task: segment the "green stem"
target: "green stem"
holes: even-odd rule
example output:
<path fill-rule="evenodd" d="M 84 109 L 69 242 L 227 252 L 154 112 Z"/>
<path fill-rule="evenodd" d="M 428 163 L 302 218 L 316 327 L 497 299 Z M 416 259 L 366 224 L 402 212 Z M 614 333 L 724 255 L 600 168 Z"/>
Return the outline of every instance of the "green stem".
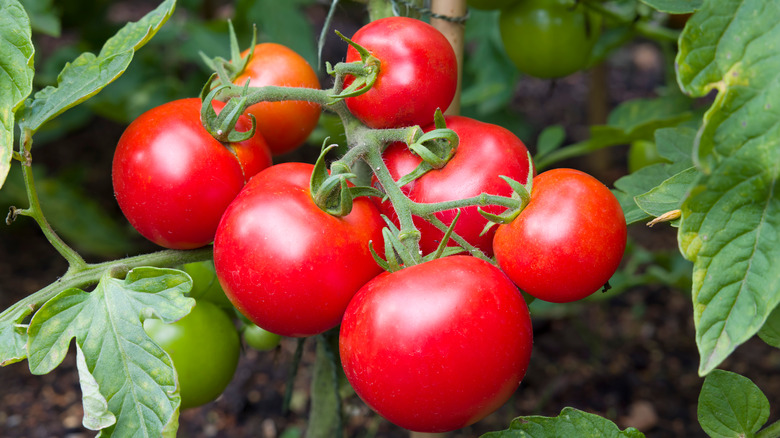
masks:
<path fill-rule="evenodd" d="M 77 268 L 72 265 L 63 277 L 34 293 L 26 297 L 4 311 L 0 315 L 0 320 L 4 320 L 6 316 L 13 314 L 17 309 L 25 307 L 33 309 L 37 309 L 44 303 L 62 291 L 71 288 L 83 288 L 97 283 L 106 271 L 111 271 L 115 273 L 128 272 L 132 269 L 143 266 L 174 267 L 188 263 L 207 260 L 212 257 L 212 246 L 192 250 L 166 250 L 95 264 L 85 264 Z"/>
<path fill-rule="evenodd" d="M 472 245 L 459 235 L 453 232 L 450 236 L 450 240 L 454 241 L 471 255 L 484 260 L 492 264 L 497 265 L 497 262 L 489 257 L 478 248 Z M 426 220 L 443 232 L 447 232 L 448 225 L 443 222 L 433 215 L 424 217 Z"/>
<path fill-rule="evenodd" d="M 584 155 L 599 149 L 616 145 L 623 143 L 620 138 L 616 138 L 614 142 L 607 143 L 601 142 L 595 142 L 588 140 L 572 144 L 568 146 L 555 150 L 550 153 L 534 159 L 535 168 L 540 172 L 555 163 L 566 159 Z"/>
<path fill-rule="evenodd" d="M 641 35 L 657 41 L 677 41 L 680 31 L 663 27 L 644 21 L 635 21 L 633 17 L 626 17 L 615 12 L 602 4 L 600 0 L 583 0 L 585 6 L 612 20 L 620 23 L 633 25 L 634 29 Z"/>
<path fill-rule="evenodd" d="M 421 203 L 411 202 L 410 207 L 412 214 L 420 216 L 427 216 L 437 212 L 461 208 L 476 206 L 486 206 L 495 205 L 515 209 L 520 207 L 521 202 L 517 199 L 484 193 L 468 198 L 435 203 Z"/>
<path fill-rule="evenodd" d="M 32 145 L 32 132 L 28 129 L 24 129 L 20 143 L 20 154 L 25 159 L 22 163 L 22 171 L 29 204 L 28 209 L 17 210 L 18 214 L 28 216 L 34 219 L 46 238 L 57 251 L 61 255 L 66 259 L 69 265 L 69 269 L 76 270 L 84 269 L 87 265 L 86 261 L 57 234 L 48 222 L 43 213 L 37 191 L 35 185 L 32 167 L 32 157 L 30 152 Z"/>
<path fill-rule="evenodd" d="M 767 427 L 761 430 L 755 434 L 755 438 L 780 438 L 780 420 L 771 424 Z"/>

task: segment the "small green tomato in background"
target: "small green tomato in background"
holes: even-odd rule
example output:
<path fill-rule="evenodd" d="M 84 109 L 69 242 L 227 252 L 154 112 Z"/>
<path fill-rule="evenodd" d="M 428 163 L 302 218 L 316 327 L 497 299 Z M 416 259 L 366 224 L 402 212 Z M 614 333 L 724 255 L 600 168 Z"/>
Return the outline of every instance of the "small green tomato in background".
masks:
<path fill-rule="evenodd" d="M 474 8 L 484 10 L 503 9 L 521 0 L 467 0 L 468 6 Z"/>
<path fill-rule="evenodd" d="M 642 168 L 653 164 L 667 162 L 659 153 L 655 142 L 644 140 L 638 140 L 631 143 L 628 153 L 628 169 L 630 173 L 632 173 Z"/>
<path fill-rule="evenodd" d="M 564 0 L 523 0 L 510 7 L 501 11 L 499 22 L 501 36 L 507 55 L 521 72 L 539 78 L 557 78 L 569 75 L 584 68 L 588 65 L 593 48 L 601 32 L 601 16 L 586 9 L 583 5 Z"/>
<path fill-rule="evenodd" d="M 275 349 L 280 344 L 281 336 L 277 334 L 268 331 L 252 323 L 246 325 L 242 331 L 243 338 L 248 346 L 259 351 L 269 351 Z"/>
<path fill-rule="evenodd" d="M 148 319 L 144 321 L 144 328 L 148 335 L 170 355 L 177 373 L 181 398 L 181 410 L 202 405 L 215 400 L 224 390 L 233 378 L 237 365 L 241 347 L 238 332 L 229 316 L 220 308 L 208 301 L 199 301 L 188 315 L 176 322 L 167 324 L 158 319 Z"/>
<path fill-rule="evenodd" d="M 186 264 L 181 267 L 193 280 L 193 285 L 191 290 L 189 296 L 198 300 L 205 300 L 213 303 L 220 307 L 227 309 L 232 309 L 232 304 L 226 296 L 217 278 L 213 261 L 210 260 L 206 261 Z"/>

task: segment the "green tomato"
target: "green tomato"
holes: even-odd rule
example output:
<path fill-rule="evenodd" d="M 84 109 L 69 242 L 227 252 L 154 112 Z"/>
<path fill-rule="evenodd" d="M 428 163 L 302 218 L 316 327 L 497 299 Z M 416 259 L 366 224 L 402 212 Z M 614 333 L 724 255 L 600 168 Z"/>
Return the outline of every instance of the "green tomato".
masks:
<path fill-rule="evenodd" d="M 150 337 L 170 355 L 178 377 L 181 399 L 181 409 L 199 406 L 214 400 L 221 394 L 233 378 L 239 358 L 241 345 L 238 333 L 233 322 L 223 310 L 208 301 L 199 301 L 188 315 L 176 322 L 167 324 L 158 319 L 148 319 L 144 321 L 144 329 Z"/>
<path fill-rule="evenodd" d="M 254 324 L 249 323 L 245 326 L 242 332 L 244 340 L 250 347 L 260 351 L 269 351 L 275 349 L 280 344 L 281 336 L 277 334 L 268 331 Z"/>
<path fill-rule="evenodd" d="M 499 22 L 501 37 L 508 56 L 522 73 L 541 78 L 554 78 L 567 76 L 587 66 L 594 46 L 600 35 L 601 16 L 586 9 L 583 5 L 564 0 L 524 0 L 501 12 Z"/>
<path fill-rule="evenodd" d="M 642 168 L 653 164 L 667 162 L 659 153 L 655 142 L 644 140 L 638 140 L 631 143 L 628 153 L 628 169 L 631 174 Z"/>
<path fill-rule="evenodd" d="M 502 9 L 507 7 L 513 4 L 518 2 L 518 0 L 467 0 L 468 6 L 473 8 L 485 10 Z"/>
<path fill-rule="evenodd" d="M 213 261 L 210 260 L 206 261 L 186 264 L 181 267 L 193 280 L 193 285 L 189 294 L 193 299 L 209 301 L 225 309 L 232 309 L 232 304 L 226 296 L 217 278 Z"/>

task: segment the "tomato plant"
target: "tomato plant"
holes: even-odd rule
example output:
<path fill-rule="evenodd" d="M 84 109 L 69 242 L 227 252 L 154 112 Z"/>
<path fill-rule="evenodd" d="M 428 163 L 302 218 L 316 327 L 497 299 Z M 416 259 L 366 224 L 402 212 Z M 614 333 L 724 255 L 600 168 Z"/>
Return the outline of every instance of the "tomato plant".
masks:
<path fill-rule="evenodd" d="M 499 21 L 501 37 L 508 56 L 520 71 L 526 74 L 541 78 L 554 78 L 566 76 L 584 68 L 588 65 L 591 52 L 601 32 L 600 27 L 601 23 L 600 16 L 591 12 L 581 5 L 573 5 L 565 0 L 522 0 L 501 12 Z"/>
<path fill-rule="evenodd" d="M 248 107 L 246 112 L 255 116 L 258 130 L 265 139 L 273 156 L 290 152 L 302 144 L 317 125 L 321 111 L 320 106 L 312 102 L 288 100 L 277 102 L 259 102 Z M 244 71 L 235 78 L 234 83 L 242 85 L 249 81 L 250 86 L 259 87 L 268 85 L 320 89 L 319 79 L 314 71 L 304 58 L 291 49 L 277 43 L 262 43 L 255 46 L 251 58 L 246 65 Z M 249 56 L 249 48 L 240 55 L 244 57 Z"/>
<path fill-rule="evenodd" d="M 539 299 L 552 302 L 570 302 L 584 298 L 605 285 L 619 266 L 625 249 L 627 236 L 626 223 L 620 204 L 608 188 L 591 176 L 581 171 L 570 169 L 553 169 L 534 177 L 530 202 L 517 218 L 509 224 L 499 226 L 494 238 L 495 255 L 500 267 L 522 290 Z"/>
<path fill-rule="evenodd" d="M 644 140 L 638 140 L 630 143 L 627 160 L 629 173 L 633 173 L 642 168 L 653 164 L 667 162 L 659 153 L 655 142 Z"/>
<path fill-rule="evenodd" d="M 381 275 L 364 286 L 349 304 L 340 331 L 340 355 L 347 378 L 359 396 L 377 412 L 394 423 L 413 431 L 438 432 L 454 430 L 478 421 L 502 405 L 517 388 L 528 366 L 532 345 L 532 327 L 527 307 L 518 290 L 502 272 L 485 261 L 469 256 L 450 256 L 406 268 L 394 273 Z"/>
<path fill-rule="evenodd" d="M 122 211 L 134 228 L 145 237 L 158 245 L 175 249 L 190 249 L 200 247 L 212 242 L 222 213 L 249 178 L 271 163 L 270 154 L 263 138 L 258 134 L 245 141 L 225 146 L 210 135 L 200 123 L 201 99 L 191 98 L 173 101 L 154 108 L 141 115 L 126 128 L 117 145 L 112 166 L 112 179 L 115 196 Z M 250 120 L 242 116 L 237 125 L 239 131 L 250 129 Z"/>
<path fill-rule="evenodd" d="M 383 223 L 375 206 L 369 199 L 356 199 L 351 212 L 343 217 L 335 217 L 323 211 L 314 203 L 309 188 L 313 165 L 301 163 L 283 163 L 264 170 L 252 179 L 226 210 L 218 228 L 214 245 L 214 258 L 217 275 L 228 297 L 239 311 L 260 327 L 283 336 L 306 336 L 321 333 L 339 324 L 349 300 L 362 285 L 381 271 L 369 251 L 369 241 L 381 247 Z"/>
<path fill-rule="evenodd" d="M 353 35 L 352 40 L 370 51 L 381 63 L 378 76 L 372 88 L 363 94 L 346 99 L 347 106 L 354 115 L 371 128 L 384 128 L 419 125 L 423 126 L 432 123 L 436 109 L 446 110 L 454 97 L 457 85 L 457 64 L 455 54 L 448 40 L 437 30 L 425 22 L 407 17 L 388 17 L 371 22 L 360 29 Z M 350 46 L 347 52 L 346 62 L 360 61 L 360 55 L 354 47 Z M 351 84 L 349 78 L 344 84 Z"/>
<path fill-rule="evenodd" d="M 513 189 L 498 176 L 505 176 L 524 183 L 531 167 L 527 148 L 519 138 L 503 127 L 460 116 L 447 116 L 445 120 L 448 128 L 459 135 L 459 143 L 455 154 L 445 167 L 432 170 L 401 188 L 411 200 L 420 203 L 435 203 L 468 198 L 485 193 L 510 197 Z M 454 230 L 468 241 L 489 255 L 493 255 L 492 244 L 495 228 L 481 235 L 487 221 L 478 211 L 476 206 L 460 208 L 460 216 Z M 383 156 L 392 177 L 397 180 L 414 170 L 422 161 L 420 157 L 412 153 L 405 144 L 399 142 L 388 147 Z M 418 216 L 415 220 L 415 224 L 422 234 L 420 245 L 425 254 L 434 251 L 443 237 L 443 232 Z M 448 225 L 452 222 L 457 213 L 456 209 L 435 213 L 438 218 Z M 397 220 L 391 202 L 379 203 L 382 213 Z M 501 213 L 505 208 L 491 205 L 483 210 L 495 214 Z M 424 131 L 431 131 L 435 126 L 429 125 Z"/>
<path fill-rule="evenodd" d="M 228 309 L 232 309 L 232 305 L 226 296 L 217 278 L 214 266 L 213 261 L 208 261 L 188 263 L 180 268 L 189 275 L 193 281 L 193 285 L 191 290 L 189 296 L 198 300 L 210 301 L 220 307 Z"/>
<path fill-rule="evenodd" d="M 170 355 L 176 369 L 183 409 L 199 406 L 214 400 L 221 394 L 233 378 L 238 362 L 240 351 L 240 340 L 233 322 L 225 312 L 215 305 L 207 301 L 199 301 L 185 317 L 169 325 L 157 319 L 145 319 L 144 329 L 152 339 Z"/>

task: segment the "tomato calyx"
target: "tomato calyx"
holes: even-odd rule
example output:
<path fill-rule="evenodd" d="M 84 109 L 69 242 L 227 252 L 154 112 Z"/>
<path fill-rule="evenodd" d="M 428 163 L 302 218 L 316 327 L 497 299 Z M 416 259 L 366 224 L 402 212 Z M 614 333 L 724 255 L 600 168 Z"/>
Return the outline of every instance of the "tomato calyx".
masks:
<path fill-rule="evenodd" d="M 481 233 L 483 235 L 494 226 L 501 224 L 507 224 L 512 222 L 523 210 L 530 202 L 533 184 L 534 170 L 532 158 L 529 151 L 528 156 L 529 167 L 526 181 L 522 183 L 502 175 L 498 176 L 503 180 L 512 188 L 512 199 L 517 201 L 517 206 L 508 208 L 507 210 L 498 215 L 487 212 L 480 207 L 477 211 L 489 221 L 485 226 Z"/>
<path fill-rule="evenodd" d="M 234 129 L 239 118 L 244 114 L 244 110 L 247 105 L 247 96 L 245 95 L 228 100 L 223 108 L 217 114 L 212 102 L 219 93 L 227 88 L 227 85 L 221 85 L 206 93 L 215 77 L 213 74 L 203 89 L 202 94 L 207 94 L 201 98 L 203 102 L 201 109 L 201 121 L 205 129 L 216 139 L 224 144 L 241 142 L 247 140 L 255 135 L 257 125 L 255 117 L 251 114 L 248 115 L 251 121 L 251 128 L 247 131 L 238 131 Z"/>
<path fill-rule="evenodd" d="M 351 46 L 359 53 L 361 60 L 349 63 L 339 63 L 334 66 L 326 62 L 326 70 L 328 74 L 334 76 L 338 82 L 342 81 L 348 76 L 351 82 L 346 87 L 330 97 L 341 100 L 346 98 L 358 96 L 365 93 L 371 89 L 377 80 L 381 66 L 381 61 L 376 57 L 371 54 L 368 50 L 337 31 L 337 35 Z"/>
<path fill-rule="evenodd" d="M 331 215 L 339 217 L 348 215 L 351 211 L 353 206 L 353 199 L 360 196 L 383 196 L 381 192 L 371 187 L 357 186 L 352 185 L 347 181 L 357 177 L 344 162 L 338 161 L 332 162 L 329 173 L 325 160 L 326 155 L 338 145 L 332 144 L 323 148 L 315 164 L 310 181 L 310 193 L 315 204 L 322 210 Z"/>

